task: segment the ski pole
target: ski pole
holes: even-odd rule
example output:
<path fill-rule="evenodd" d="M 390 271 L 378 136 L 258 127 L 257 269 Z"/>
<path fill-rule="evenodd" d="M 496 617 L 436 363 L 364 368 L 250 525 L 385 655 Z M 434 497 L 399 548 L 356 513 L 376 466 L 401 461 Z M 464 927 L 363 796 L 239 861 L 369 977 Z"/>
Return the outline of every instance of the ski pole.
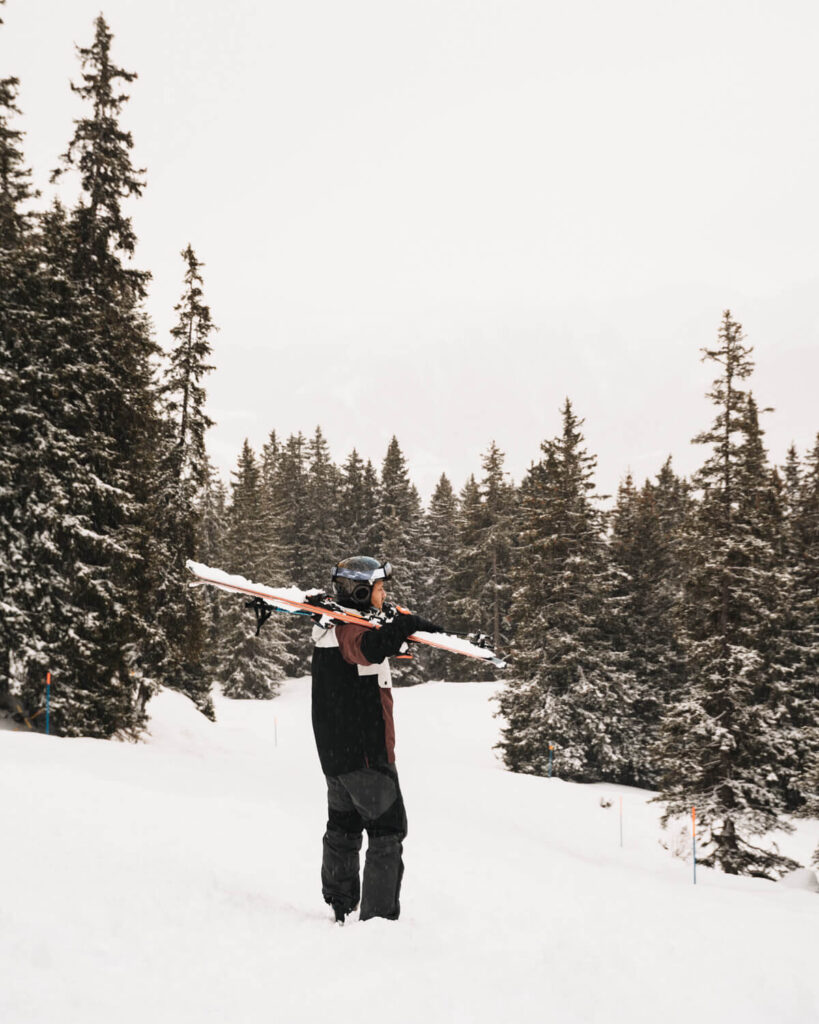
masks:
<path fill-rule="evenodd" d="M 553 754 L 554 749 L 554 745 L 550 743 L 549 748 L 548 777 L 551 778 L 552 776 Z"/>
<path fill-rule="evenodd" d="M 692 838 L 693 860 L 693 884 L 696 884 L 696 817 L 695 806 L 692 806 Z"/>

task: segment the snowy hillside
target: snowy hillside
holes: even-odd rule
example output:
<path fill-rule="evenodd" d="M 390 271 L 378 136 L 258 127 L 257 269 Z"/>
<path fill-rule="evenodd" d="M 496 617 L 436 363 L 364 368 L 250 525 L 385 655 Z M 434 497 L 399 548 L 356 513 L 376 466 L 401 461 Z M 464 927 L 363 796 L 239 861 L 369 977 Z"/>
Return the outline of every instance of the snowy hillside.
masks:
<path fill-rule="evenodd" d="M 0 795 L 3 809 L 2 892 L 0 899 L 0 1020 L 3 1024 L 127 1022 L 420 1022 L 723 1022 L 799 1024 L 819 1019 L 819 897 L 808 888 L 701 872 L 691 885 L 691 864 L 660 847 L 659 808 L 641 791 L 511 775 L 501 769 L 491 748 L 498 734 L 490 700 L 495 684 L 435 684 L 395 692 L 399 765 L 409 818 L 401 920 L 333 925 L 320 896 L 319 865 L 325 789 L 310 734 L 308 680 L 296 680 L 272 703 L 218 701 L 216 726 L 199 716 L 184 697 L 166 692 L 152 702 L 152 738 L 146 745 L 57 738 L 0 730 Z M 819 822 L 807 822 L 782 847 L 805 864 L 819 840 Z M 625 845 L 620 849 L 619 797 L 623 796 Z"/>

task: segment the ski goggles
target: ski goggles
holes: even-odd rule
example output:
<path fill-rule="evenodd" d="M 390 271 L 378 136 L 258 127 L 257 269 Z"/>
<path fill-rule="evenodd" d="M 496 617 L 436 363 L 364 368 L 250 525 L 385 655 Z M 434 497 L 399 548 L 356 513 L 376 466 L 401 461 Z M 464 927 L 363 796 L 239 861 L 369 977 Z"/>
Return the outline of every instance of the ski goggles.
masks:
<path fill-rule="evenodd" d="M 378 580 L 389 580 L 392 576 L 392 567 L 390 562 L 384 562 L 382 565 L 372 570 L 360 570 L 348 568 L 343 568 L 339 566 L 334 567 L 332 575 L 332 579 L 343 578 L 359 582 L 372 583 Z"/>

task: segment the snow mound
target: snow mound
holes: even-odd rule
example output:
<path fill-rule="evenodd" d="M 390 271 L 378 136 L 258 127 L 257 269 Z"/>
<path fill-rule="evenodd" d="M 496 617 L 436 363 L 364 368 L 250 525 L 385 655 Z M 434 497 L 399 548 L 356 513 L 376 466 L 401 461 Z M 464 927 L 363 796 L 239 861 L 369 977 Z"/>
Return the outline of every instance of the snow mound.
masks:
<path fill-rule="evenodd" d="M 819 893 L 819 881 L 817 878 L 816 872 L 809 868 L 797 868 L 786 875 L 780 880 L 780 884 L 786 887 L 790 888 L 810 891 Z"/>
<path fill-rule="evenodd" d="M 148 703 L 147 708 L 150 722 L 147 729 L 150 745 L 166 752 L 194 752 L 205 753 L 221 746 L 218 741 L 215 725 L 198 710 L 191 700 L 180 693 L 162 688 Z"/>

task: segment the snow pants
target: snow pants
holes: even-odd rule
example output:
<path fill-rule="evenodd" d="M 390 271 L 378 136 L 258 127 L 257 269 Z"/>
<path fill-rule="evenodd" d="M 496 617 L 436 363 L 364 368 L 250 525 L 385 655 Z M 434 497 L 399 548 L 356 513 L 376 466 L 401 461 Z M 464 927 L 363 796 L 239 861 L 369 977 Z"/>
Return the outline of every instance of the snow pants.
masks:
<path fill-rule="evenodd" d="M 326 776 L 328 795 L 328 821 L 324 838 L 321 876 L 323 899 L 343 914 L 350 913 L 361 902 L 360 919 L 380 917 L 396 920 L 400 912 L 399 896 L 403 873 L 402 844 L 407 832 L 407 820 L 395 765 L 384 765 L 374 768 L 367 768 L 336 776 Z M 364 829 L 368 837 L 362 885 L 359 879 L 359 857 Z"/>

